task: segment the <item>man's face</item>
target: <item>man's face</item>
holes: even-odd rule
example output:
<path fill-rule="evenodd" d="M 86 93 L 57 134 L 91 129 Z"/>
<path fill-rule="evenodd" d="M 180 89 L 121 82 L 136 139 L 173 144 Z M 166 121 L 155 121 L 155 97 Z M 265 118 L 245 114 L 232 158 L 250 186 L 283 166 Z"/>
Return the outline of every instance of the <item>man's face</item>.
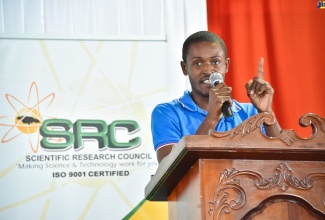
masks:
<path fill-rule="evenodd" d="M 214 72 L 219 72 L 225 80 L 225 74 L 227 73 L 229 64 L 229 59 L 225 59 L 225 54 L 221 47 L 218 43 L 207 42 L 199 42 L 191 44 L 186 58 L 186 63 L 182 61 L 181 64 L 184 75 L 188 75 L 190 83 L 192 88 L 192 92 L 205 97 L 209 97 L 209 91 L 212 87 L 209 81 L 210 74 Z"/>

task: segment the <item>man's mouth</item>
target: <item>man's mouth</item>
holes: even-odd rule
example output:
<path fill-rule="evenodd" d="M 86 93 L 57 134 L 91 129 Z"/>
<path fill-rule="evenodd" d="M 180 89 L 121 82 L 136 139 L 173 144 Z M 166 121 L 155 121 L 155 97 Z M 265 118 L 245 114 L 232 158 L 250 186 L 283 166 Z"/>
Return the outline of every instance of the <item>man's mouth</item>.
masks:
<path fill-rule="evenodd" d="M 210 83 L 209 79 L 205 79 L 204 81 L 203 79 L 203 84 L 210 85 L 212 84 Z"/>

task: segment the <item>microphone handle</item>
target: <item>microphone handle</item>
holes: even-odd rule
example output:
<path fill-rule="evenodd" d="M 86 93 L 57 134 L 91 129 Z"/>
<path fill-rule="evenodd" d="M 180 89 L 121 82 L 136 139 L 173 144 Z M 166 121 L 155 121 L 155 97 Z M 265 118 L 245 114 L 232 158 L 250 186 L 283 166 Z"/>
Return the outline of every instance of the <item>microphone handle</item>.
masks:
<path fill-rule="evenodd" d="M 234 117 L 230 104 L 227 100 L 226 102 L 223 103 L 222 108 L 222 112 L 226 121 L 229 122 L 233 121 Z"/>
<path fill-rule="evenodd" d="M 232 122 L 234 120 L 234 116 L 230 105 L 230 102 L 227 101 L 223 103 L 222 108 L 222 112 L 226 121 L 228 122 Z M 213 82 L 213 86 L 215 86 L 219 84 L 221 82 L 223 82 L 223 80 L 217 81 L 219 80 L 217 80 Z"/>

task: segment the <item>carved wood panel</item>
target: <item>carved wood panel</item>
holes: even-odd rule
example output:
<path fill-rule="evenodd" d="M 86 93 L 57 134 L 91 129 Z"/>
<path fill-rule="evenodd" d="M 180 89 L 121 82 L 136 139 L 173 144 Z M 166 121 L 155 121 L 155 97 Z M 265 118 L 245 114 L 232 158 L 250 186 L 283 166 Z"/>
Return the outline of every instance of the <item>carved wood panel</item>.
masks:
<path fill-rule="evenodd" d="M 246 161 L 246 167 L 252 166 L 252 169 L 225 169 L 220 175 L 215 187 L 213 198 L 209 203 L 209 208 L 208 212 L 211 219 L 222 219 L 232 212 L 237 212 L 242 209 L 246 211 L 239 214 L 246 219 L 251 219 L 255 216 L 263 212 L 264 209 L 271 204 L 284 201 L 297 203 L 306 208 L 313 214 L 325 219 L 325 164 L 317 168 L 312 166 L 312 164 L 306 164 L 306 169 L 298 166 L 299 164 L 290 162 L 282 163 L 269 162 L 268 164 L 274 164 L 274 171 L 272 176 L 263 172 L 263 167 L 259 167 L 258 169 L 254 169 L 255 161 Z M 243 209 L 249 203 L 254 203 L 255 207 L 251 210 Z M 295 176 L 295 168 L 297 168 L 297 172 L 303 178 Z M 319 188 L 314 190 L 316 183 Z M 229 216 L 236 216 L 236 213 Z M 245 216 L 247 212 L 251 212 Z M 292 168 L 287 163 L 291 164 Z"/>

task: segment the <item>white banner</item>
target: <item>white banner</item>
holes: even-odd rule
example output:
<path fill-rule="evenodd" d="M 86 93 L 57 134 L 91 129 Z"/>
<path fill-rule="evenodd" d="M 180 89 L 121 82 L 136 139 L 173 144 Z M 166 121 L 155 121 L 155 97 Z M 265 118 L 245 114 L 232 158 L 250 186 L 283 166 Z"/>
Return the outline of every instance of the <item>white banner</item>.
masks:
<path fill-rule="evenodd" d="M 167 94 L 166 63 L 166 41 L 94 41 L 52 40 L 9 40 L 0 40 L 0 133 L 1 143 L 0 152 L 1 156 L 0 167 L 0 219 L 121 219 L 137 205 L 144 197 L 144 189 L 158 166 L 151 139 L 150 120 L 151 111 L 156 104 L 166 100 Z"/>

